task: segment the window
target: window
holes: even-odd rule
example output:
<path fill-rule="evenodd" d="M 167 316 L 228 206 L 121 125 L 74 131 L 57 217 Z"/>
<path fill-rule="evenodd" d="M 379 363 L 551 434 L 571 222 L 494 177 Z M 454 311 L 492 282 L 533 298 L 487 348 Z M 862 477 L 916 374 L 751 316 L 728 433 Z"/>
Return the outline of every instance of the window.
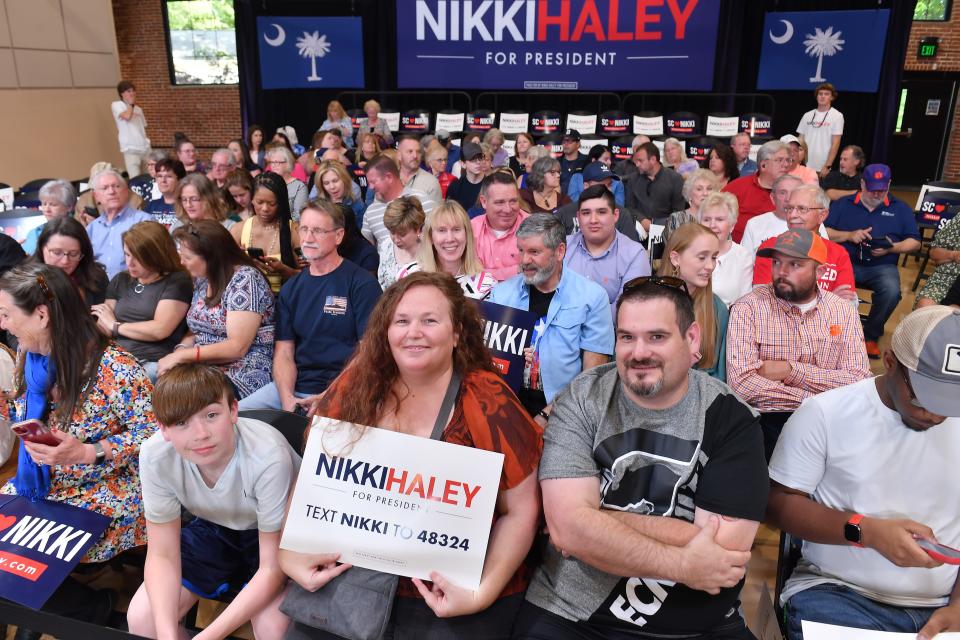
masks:
<path fill-rule="evenodd" d="M 915 8 L 914 17 L 914 21 L 946 21 L 949 19 L 951 4 L 951 0 L 918 0 Z"/>
<path fill-rule="evenodd" d="M 236 47 L 233 0 L 167 0 L 164 4 L 167 29 L 170 70 L 172 83 L 176 85 L 202 85 L 235 84 L 239 81 Z"/>

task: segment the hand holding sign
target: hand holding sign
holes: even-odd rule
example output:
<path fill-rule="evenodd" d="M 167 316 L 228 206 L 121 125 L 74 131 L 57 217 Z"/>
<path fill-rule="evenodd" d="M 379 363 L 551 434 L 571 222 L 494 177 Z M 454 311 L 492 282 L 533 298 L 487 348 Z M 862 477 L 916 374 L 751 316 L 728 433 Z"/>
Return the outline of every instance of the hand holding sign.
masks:
<path fill-rule="evenodd" d="M 459 587 L 453 584 L 438 572 L 433 572 L 429 575 L 433 585 L 429 589 L 422 580 L 413 577 L 412 581 L 424 599 L 428 607 L 440 618 L 446 618 L 472 614 L 484 610 L 492 604 L 493 600 L 488 601 L 481 597 L 480 592 Z"/>
<path fill-rule="evenodd" d="M 337 564 L 340 554 L 336 553 L 306 554 L 283 549 L 279 551 L 279 564 L 284 573 L 292 579 L 306 591 L 313 592 L 324 586 L 333 579 L 352 567 L 350 563 Z"/>

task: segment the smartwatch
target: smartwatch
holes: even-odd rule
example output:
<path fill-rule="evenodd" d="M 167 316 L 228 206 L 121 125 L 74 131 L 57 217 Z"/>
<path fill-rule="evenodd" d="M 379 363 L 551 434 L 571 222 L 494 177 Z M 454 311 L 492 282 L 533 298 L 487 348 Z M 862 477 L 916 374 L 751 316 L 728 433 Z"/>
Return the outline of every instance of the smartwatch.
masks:
<path fill-rule="evenodd" d="M 94 463 L 96 465 L 102 465 L 106 458 L 104 449 L 99 441 L 93 443 L 94 448 L 96 457 Z"/>
<path fill-rule="evenodd" d="M 860 525 L 861 522 L 865 516 L 862 514 L 855 514 L 848 519 L 844 526 L 844 538 L 853 545 L 859 547 L 863 547 L 862 540 L 862 531 Z"/>

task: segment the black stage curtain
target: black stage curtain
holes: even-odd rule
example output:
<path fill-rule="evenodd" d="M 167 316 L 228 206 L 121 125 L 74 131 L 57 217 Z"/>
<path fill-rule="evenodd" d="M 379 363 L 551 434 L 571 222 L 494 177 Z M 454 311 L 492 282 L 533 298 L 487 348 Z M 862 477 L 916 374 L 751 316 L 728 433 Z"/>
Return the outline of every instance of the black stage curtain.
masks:
<path fill-rule="evenodd" d="M 713 91 L 720 93 L 755 93 L 765 11 L 851 10 L 888 8 L 891 12 L 878 92 L 874 94 L 845 92 L 841 85 L 837 107 L 846 115 L 843 143 L 863 145 L 870 161 L 886 161 L 896 114 L 905 53 L 916 0 L 703 0 L 721 2 Z M 326 103 L 337 96 L 341 90 L 260 90 L 256 18 L 261 15 L 305 15 L 358 16 L 363 19 L 363 27 L 366 93 L 376 98 L 377 91 L 396 91 L 395 25 L 396 0 L 235 0 L 241 103 L 244 130 L 253 121 L 273 130 L 280 125 L 294 125 L 301 138 L 301 144 L 309 145 L 309 135 L 325 118 Z M 816 106 L 812 91 L 769 91 L 775 100 L 774 132 L 777 136 L 793 132 L 803 113 Z M 549 100 L 550 108 L 563 112 L 581 109 L 589 110 L 608 101 L 592 96 L 559 95 Z M 390 100 L 393 107 L 405 109 L 417 106 L 433 110 L 453 107 L 453 98 L 411 95 Z M 500 100 L 499 108 L 535 109 L 544 99 L 535 95 Z M 732 110 L 731 102 L 718 102 L 713 110 Z M 475 101 L 479 92 L 463 89 Z M 683 110 L 683 104 L 677 104 L 674 110 Z M 362 105 L 344 104 L 347 109 Z"/>

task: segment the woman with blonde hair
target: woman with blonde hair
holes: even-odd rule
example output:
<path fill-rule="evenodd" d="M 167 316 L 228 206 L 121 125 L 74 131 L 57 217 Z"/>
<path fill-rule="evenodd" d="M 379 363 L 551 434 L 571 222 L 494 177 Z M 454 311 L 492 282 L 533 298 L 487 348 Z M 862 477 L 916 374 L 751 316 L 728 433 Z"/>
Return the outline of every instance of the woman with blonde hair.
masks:
<path fill-rule="evenodd" d="M 436 272 L 445 272 L 454 277 L 468 298 L 485 299 L 497 282 L 495 277 L 484 269 L 477 255 L 475 240 L 470 222 L 466 212 L 460 204 L 454 201 L 445 201 L 433 210 L 423 226 L 423 235 L 427 240 L 421 244 L 416 267 L 401 273 L 400 278 L 415 271 Z"/>
<path fill-rule="evenodd" d="M 737 199 L 732 194 L 725 192 L 715 192 L 707 195 L 700 206 L 697 216 L 698 221 L 716 234 L 720 243 L 716 268 L 712 277 L 712 287 L 715 294 L 721 298 L 728 307 L 734 302 L 752 289 L 755 256 L 747 249 L 732 240 L 731 232 L 737 221 L 739 206 Z"/>
<path fill-rule="evenodd" d="M 348 206 L 353 210 L 358 224 L 362 224 L 363 215 L 367 206 L 362 200 L 354 199 L 352 191 L 353 183 L 343 163 L 327 160 L 319 164 L 314 175 L 314 181 L 317 192 L 317 198 Z"/>
<path fill-rule="evenodd" d="M 367 132 L 358 134 L 356 146 L 354 153 L 354 163 L 361 168 L 365 168 L 368 162 L 374 158 L 380 151 L 378 141 L 375 134 Z"/>
<path fill-rule="evenodd" d="M 176 229 L 188 223 L 203 220 L 211 220 L 222 224 L 225 228 L 229 229 L 236 223 L 228 218 L 227 206 L 218 187 L 203 174 L 197 173 L 188 174 L 178 183 L 175 202 L 175 214 L 177 219 L 170 227 L 171 233 Z"/>
<path fill-rule="evenodd" d="M 377 137 L 378 143 L 381 149 L 393 144 L 394 141 L 392 133 L 387 122 L 379 117 L 381 106 L 377 101 L 371 99 L 366 101 L 362 107 L 367 116 L 365 120 L 360 123 L 358 127 L 358 133 L 372 133 Z"/>
<path fill-rule="evenodd" d="M 492 167 L 508 166 L 509 162 L 509 155 L 503 147 L 505 140 L 503 133 L 498 128 L 490 128 L 484 135 L 482 142 L 490 146 L 491 158 L 491 163 Z"/>
<path fill-rule="evenodd" d="M 336 128 L 340 131 L 343 140 L 347 147 L 353 147 L 353 128 L 351 120 L 342 105 L 338 100 L 333 100 L 328 103 L 327 110 L 327 118 L 324 120 L 319 129 L 324 131 Z"/>
<path fill-rule="evenodd" d="M 684 177 L 701 167 L 696 160 L 687 157 L 682 143 L 676 138 L 671 137 L 666 139 L 663 144 L 664 166 L 671 168 Z"/>
<path fill-rule="evenodd" d="M 383 215 L 383 223 L 390 234 L 390 241 L 381 243 L 380 248 L 380 262 L 378 272 L 378 280 L 385 290 L 398 279 L 401 270 L 408 271 L 412 269 L 420 249 L 423 225 L 426 217 L 420 201 L 416 196 L 402 196 L 390 202 Z"/>
<path fill-rule="evenodd" d="M 727 325 L 729 316 L 726 304 L 712 291 L 712 275 L 716 267 L 720 243 L 715 233 L 703 225 L 693 222 L 682 226 L 674 232 L 666 246 L 658 275 L 675 277 L 682 280 L 693 300 L 696 320 L 701 330 L 701 347 L 700 356 L 694 366 L 715 378 L 725 382 L 726 369 L 725 360 L 725 344 Z"/>

